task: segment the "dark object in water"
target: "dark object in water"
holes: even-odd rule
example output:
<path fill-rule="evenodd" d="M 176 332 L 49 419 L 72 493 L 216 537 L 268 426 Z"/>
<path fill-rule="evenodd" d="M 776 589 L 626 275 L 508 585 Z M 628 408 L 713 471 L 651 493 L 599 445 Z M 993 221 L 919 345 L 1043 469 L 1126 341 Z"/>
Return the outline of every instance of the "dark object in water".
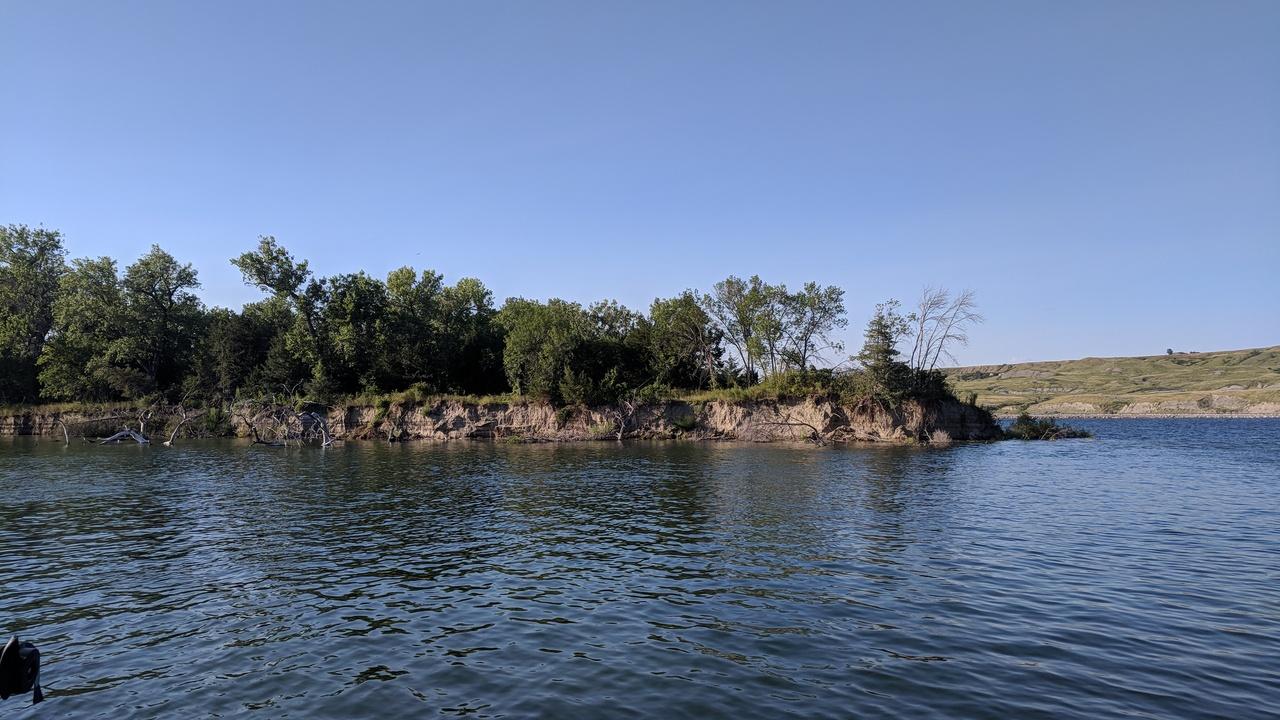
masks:
<path fill-rule="evenodd" d="M 7 699 L 11 695 L 23 694 L 29 691 L 33 693 L 33 704 L 41 702 L 43 697 L 39 682 L 40 659 L 38 650 L 31 642 L 20 642 L 17 636 L 13 636 L 0 651 L 0 700 Z"/>
<path fill-rule="evenodd" d="M 1088 438 L 1093 436 L 1087 431 L 1067 426 L 1058 425 L 1055 421 L 1049 418 L 1034 418 L 1024 411 L 1017 418 L 1014 423 L 1004 430 L 1004 439 L 1035 440 L 1050 440 L 1080 438 Z"/>

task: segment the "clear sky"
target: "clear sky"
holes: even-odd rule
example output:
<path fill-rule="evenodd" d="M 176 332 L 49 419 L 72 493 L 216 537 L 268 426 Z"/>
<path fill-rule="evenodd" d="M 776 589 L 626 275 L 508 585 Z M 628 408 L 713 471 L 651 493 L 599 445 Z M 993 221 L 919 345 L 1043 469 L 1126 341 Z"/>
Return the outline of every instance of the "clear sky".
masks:
<path fill-rule="evenodd" d="M 128 264 L 155 242 L 199 269 L 206 303 L 235 306 L 258 297 L 227 261 L 269 233 L 324 274 L 363 269 L 377 275 L 404 264 L 482 279 L 499 297 L 615 298 L 635 308 L 688 287 L 706 288 L 730 273 L 796 285 L 810 279 L 846 288 L 853 345 L 874 302 L 889 296 L 910 299 L 926 284 L 973 288 L 988 319 L 958 359 L 968 363 L 1236 348 L 1280 344 L 1280 1 L 842 2 L 76 2 L 0 0 L 0 221 L 59 228 L 74 256 L 109 254 Z"/>

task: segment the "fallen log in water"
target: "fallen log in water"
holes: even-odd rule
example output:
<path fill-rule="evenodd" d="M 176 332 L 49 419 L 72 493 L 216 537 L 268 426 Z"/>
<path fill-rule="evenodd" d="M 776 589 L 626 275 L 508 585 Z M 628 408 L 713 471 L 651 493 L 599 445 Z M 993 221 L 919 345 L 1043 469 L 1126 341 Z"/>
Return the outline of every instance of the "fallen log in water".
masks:
<path fill-rule="evenodd" d="M 111 437 L 102 440 L 99 444 L 103 444 L 116 443 L 125 439 L 132 439 L 141 444 L 149 444 L 151 440 L 127 427 Z"/>

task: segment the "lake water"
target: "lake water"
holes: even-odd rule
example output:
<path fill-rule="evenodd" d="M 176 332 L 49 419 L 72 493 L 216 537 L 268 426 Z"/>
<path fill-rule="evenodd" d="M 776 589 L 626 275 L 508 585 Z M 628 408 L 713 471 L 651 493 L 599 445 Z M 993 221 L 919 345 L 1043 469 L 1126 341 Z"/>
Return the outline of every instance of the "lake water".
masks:
<path fill-rule="evenodd" d="M 252 447 L 230 442 L 188 442 L 174 448 L 64 446 L 54 441 L 0 440 L 0 631 L 36 641 L 44 656 L 45 704 L 10 697 L 0 711 L 11 717 L 378 716 L 572 717 L 1261 718 L 1280 711 L 1280 420 L 1132 420 L 1079 422 L 1097 432 L 1096 440 L 956 446 L 950 449 L 813 447 L 728 444 L 355 444 L 323 450 Z"/>

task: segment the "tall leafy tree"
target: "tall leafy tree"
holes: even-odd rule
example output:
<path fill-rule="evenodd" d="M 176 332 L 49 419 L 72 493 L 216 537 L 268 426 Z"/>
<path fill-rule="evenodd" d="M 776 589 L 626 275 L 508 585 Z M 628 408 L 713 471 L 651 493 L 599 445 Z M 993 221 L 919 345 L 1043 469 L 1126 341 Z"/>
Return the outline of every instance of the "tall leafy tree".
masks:
<path fill-rule="evenodd" d="M 833 337 L 834 332 L 847 326 L 848 322 L 845 316 L 844 291 L 836 286 L 822 286 L 815 282 L 807 282 L 800 291 L 787 295 L 785 300 L 788 331 L 786 353 L 788 365 L 801 370 L 809 368 L 822 358 L 822 352 L 842 352 L 844 345 Z"/>
<path fill-rule="evenodd" d="M 40 381 L 43 395 L 51 399 L 99 401 L 115 398 L 119 393 L 120 377 L 111 361 L 110 345 L 126 333 L 126 323 L 121 285 L 114 260 L 106 256 L 95 259 L 75 259 L 60 281 L 58 294 L 52 305 L 52 321 L 51 332 L 38 360 Z"/>
<path fill-rule="evenodd" d="M 687 290 L 676 297 L 654 300 L 650 308 L 651 331 L 650 336 L 650 351 L 653 361 L 653 374 L 657 382 L 674 387 L 698 388 L 718 385 L 721 365 L 721 332 L 715 329 L 696 292 Z"/>
<path fill-rule="evenodd" d="M 497 319 L 505 332 L 504 365 L 510 385 L 516 392 L 559 402 L 590 404 L 615 401 L 649 383 L 648 322 L 646 318 L 612 301 L 600 302 L 584 310 L 579 304 L 552 298 L 546 304 L 514 297 L 505 304 Z"/>
<path fill-rule="evenodd" d="M 183 264 L 155 244 L 149 252 L 125 270 L 122 286 L 126 331 L 110 345 L 112 362 L 141 372 L 142 380 L 140 387 L 128 389 L 130 395 L 168 390 L 180 382 L 202 331 L 204 309 L 194 290 L 200 287 L 196 272 L 190 263 Z"/>
<path fill-rule="evenodd" d="M 476 278 L 462 278 L 452 286 L 444 288 L 441 295 L 441 325 L 440 338 L 447 374 L 445 389 L 461 393 L 487 394 L 505 391 L 509 388 L 503 367 L 504 329 L 497 319 L 498 313 L 494 306 L 492 293 Z"/>
<path fill-rule="evenodd" d="M 295 318 L 295 326 L 287 335 L 286 345 L 298 360 L 312 366 L 313 383 L 321 387 L 327 384 L 329 354 L 322 332 L 323 313 L 328 299 L 328 289 L 324 283 L 313 277 L 306 260 L 298 261 L 271 236 L 261 236 L 257 250 L 242 254 L 231 261 L 241 272 L 246 283 L 289 303 Z"/>
<path fill-rule="evenodd" d="M 348 393 L 364 390 L 392 389 L 379 386 L 374 373 L 379 349 L 386 346 L 382 336 L 382 321 L 387 311 L 387 291 L 384 283 L 362 272 L 331 277 L 326 282 L 327 301 L 323 317 L 323 341 L 328 357 L 325 380 L 329 389 Z"/>
<path fill-rule="evenodd" d="M 40 358 L 40 380 L 50 398 L 101 400 L 119 397 L 134 398 L 178 389 L 203 331 L 204 309 L 193 291 L 199 286 L 195 270 L 188 264 L 181 264 L 157 246 L 129 267 L 121 279 L 113 259 L 73 260 L 72 269 L 62 278 L 57 299 L 52 305 L 53 323 L 49 338 Z"/>
<path fill-rule="evenodd" d="M 753 289 L 757 302 L 752 323 L 752 331 L 749 343 L 755 356 L 760 362 L 762 374 L 772 375 L 785 369 L 785 350 L 791 330 L 789 314 L 791 297 L 784 285 L 770 285 L 760 281 Z M 759 279 L 753 276 L 753 281 Z"/>
<path fill-rule="evenodd" d="M 497 318 L 505 333 L 503 364 L 510 385 L 516 393 L 558 401 L 565 399 L 561 383 L 575 374 L 575 353 L 579 353 L 590 332 L 590 320 L 579 304 L 556 299 L 543 303 L 521 298 L 512 298 L 505 303 Z"/>
<path fill-rule="evenodd" d="M 418 384 L 439 392 L 447 383 L 448 362 L 443 341 L 443 276 L 426 269 L 420 275 L 410 267 L 403 267 L 389 273 L 386 282 L 386 307 L 379 335 L 378 382 L 382 387 L 402 388 Z"/>
<path fill-rule="evenodd" d="M 0 226 L 0 402 L 34 402 L 39 396 L 37 361 L 53 323 L 53 307 L 60 281 L 66 271 L 65 254 L 61 236 L 57 231 L 20 225 Z"/>
<path fill-rule="evenodd" d="M 732 276 L 715 284 L 712 291 L 702 297 L 704 309 L 725 341 L 736 353 L 740 362 L 744 380 L 749 384 L 758 376 L 757 365 L 760 344 L 755 337 L 761 311 L 766 302 L 767 286 L 757 275 L 747 280 Z"/>
<path fill-rule="evenodd" d="M 612 300 L 595 302 L 587 310 L 589 334 L 575 364 L 577 375 L 575 392 L 579 402 L 613 402 L 653 382 L 652 363 L 650 353 L 652 326 L 648 318 Z"/>
<path fill-rule="evenodd" d="M 310 377 L 310 368 L 287 348 L 287 335 L 294 323 L 293 313 L 285 301 L 273 297 L 260 302 L 247 304 L 241 312 L 216 307 L 207 314 L 206 331 L 191 374 L 188 378 L 186 394 L 212 401 L 226 401 L 242 394 L 265 396 L 285 394 Z"/>

